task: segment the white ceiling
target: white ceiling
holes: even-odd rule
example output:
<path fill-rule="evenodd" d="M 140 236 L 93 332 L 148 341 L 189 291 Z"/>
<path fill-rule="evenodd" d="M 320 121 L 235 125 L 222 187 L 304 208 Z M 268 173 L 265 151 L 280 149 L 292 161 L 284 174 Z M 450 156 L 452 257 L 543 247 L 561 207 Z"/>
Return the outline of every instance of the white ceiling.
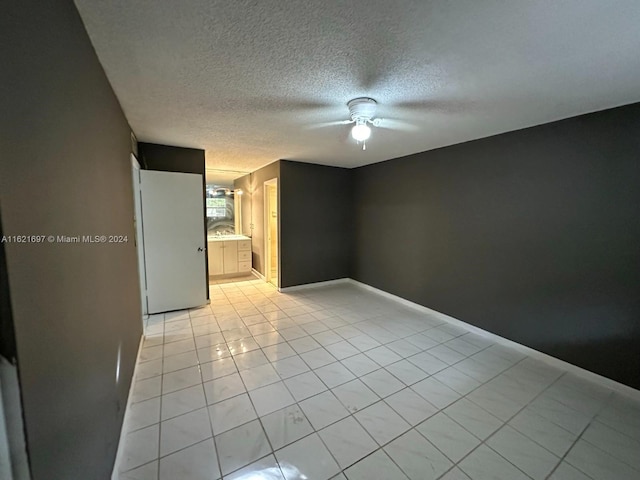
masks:
<path fill-rule="evenodd" d="M 636 0 L 481 0 L 434 1 L 418 0 L 108 0 L 75 0 L 99 57 L 136 135 L 143 141 L 205 149 L 209 168 L 248 171 L 281 158 L 353 167 L 611 107 L 640 101 L 640 2 Z M 348 118 L 347 100 L 366 95 L 379 101 L 379 116 L 413 124 L 412 132 L 375 129 L 364 153 L 348 137 L 349 125 L 311 129 L 315 124 Z"/>
<path fill-rule="evenodd" d="M 207 168 L 205 174 L 206 184 L 209 185 L 225 186 L 226 187 L 233 188 L 234 184 L 234 180 L 243 176 L 250 172 L 248 171 L 244 172 L 232 170 Z"/>

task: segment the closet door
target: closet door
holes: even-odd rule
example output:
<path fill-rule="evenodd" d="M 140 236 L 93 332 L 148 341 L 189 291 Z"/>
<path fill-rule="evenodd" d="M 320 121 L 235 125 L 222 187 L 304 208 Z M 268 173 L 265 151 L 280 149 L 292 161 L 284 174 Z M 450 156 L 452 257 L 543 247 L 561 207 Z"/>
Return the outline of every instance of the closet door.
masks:
<path fill-rule="evenodd" d="M 202 175 L 142 170 L 141 175 L 142 218 L 146 270 L 148 313 L 155 313 L 188 308 L 206 304 L 206 251 L 205 244 Z"/>

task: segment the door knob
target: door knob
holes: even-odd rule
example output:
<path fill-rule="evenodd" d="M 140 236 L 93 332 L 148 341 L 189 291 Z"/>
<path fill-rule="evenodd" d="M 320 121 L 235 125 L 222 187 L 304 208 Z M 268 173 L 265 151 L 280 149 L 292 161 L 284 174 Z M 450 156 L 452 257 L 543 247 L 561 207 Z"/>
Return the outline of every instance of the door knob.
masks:
<path fill-rule="evenodd" d="M 202 247 L 198 247 L 198 252 L 202 252 L 203 250 L 203 248 Z"/>

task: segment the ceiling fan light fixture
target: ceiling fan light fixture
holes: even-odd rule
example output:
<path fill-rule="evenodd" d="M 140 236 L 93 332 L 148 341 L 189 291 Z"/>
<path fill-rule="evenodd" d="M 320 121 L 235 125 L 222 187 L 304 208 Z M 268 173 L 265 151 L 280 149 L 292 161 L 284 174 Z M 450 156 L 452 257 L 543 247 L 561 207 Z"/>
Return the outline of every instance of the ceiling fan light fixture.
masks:
<path fill-rule="evenodd" d="M 357 123 L 352 129 L 351 133 L 353 138 L 357 141 L 361 142 L 365 141 L 370 138 L 371 132 L 371 128 L 365 123 Z"/>

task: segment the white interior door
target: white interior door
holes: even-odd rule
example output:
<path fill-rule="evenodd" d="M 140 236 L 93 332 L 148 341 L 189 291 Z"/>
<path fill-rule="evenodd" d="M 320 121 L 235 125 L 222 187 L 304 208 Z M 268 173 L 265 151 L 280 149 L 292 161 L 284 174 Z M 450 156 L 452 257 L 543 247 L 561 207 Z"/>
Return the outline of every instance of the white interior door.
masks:
<path fill-rule="evenodd" d="M 204 219 L 202 175 L 192 174 L 142 170 L 141 177 L 143 229 L 147 291 L 148 313 L 156 313 L 199 306 L 206 303 L 206 273 L 205 269 L 206 253 L 204 238 Z"/>

